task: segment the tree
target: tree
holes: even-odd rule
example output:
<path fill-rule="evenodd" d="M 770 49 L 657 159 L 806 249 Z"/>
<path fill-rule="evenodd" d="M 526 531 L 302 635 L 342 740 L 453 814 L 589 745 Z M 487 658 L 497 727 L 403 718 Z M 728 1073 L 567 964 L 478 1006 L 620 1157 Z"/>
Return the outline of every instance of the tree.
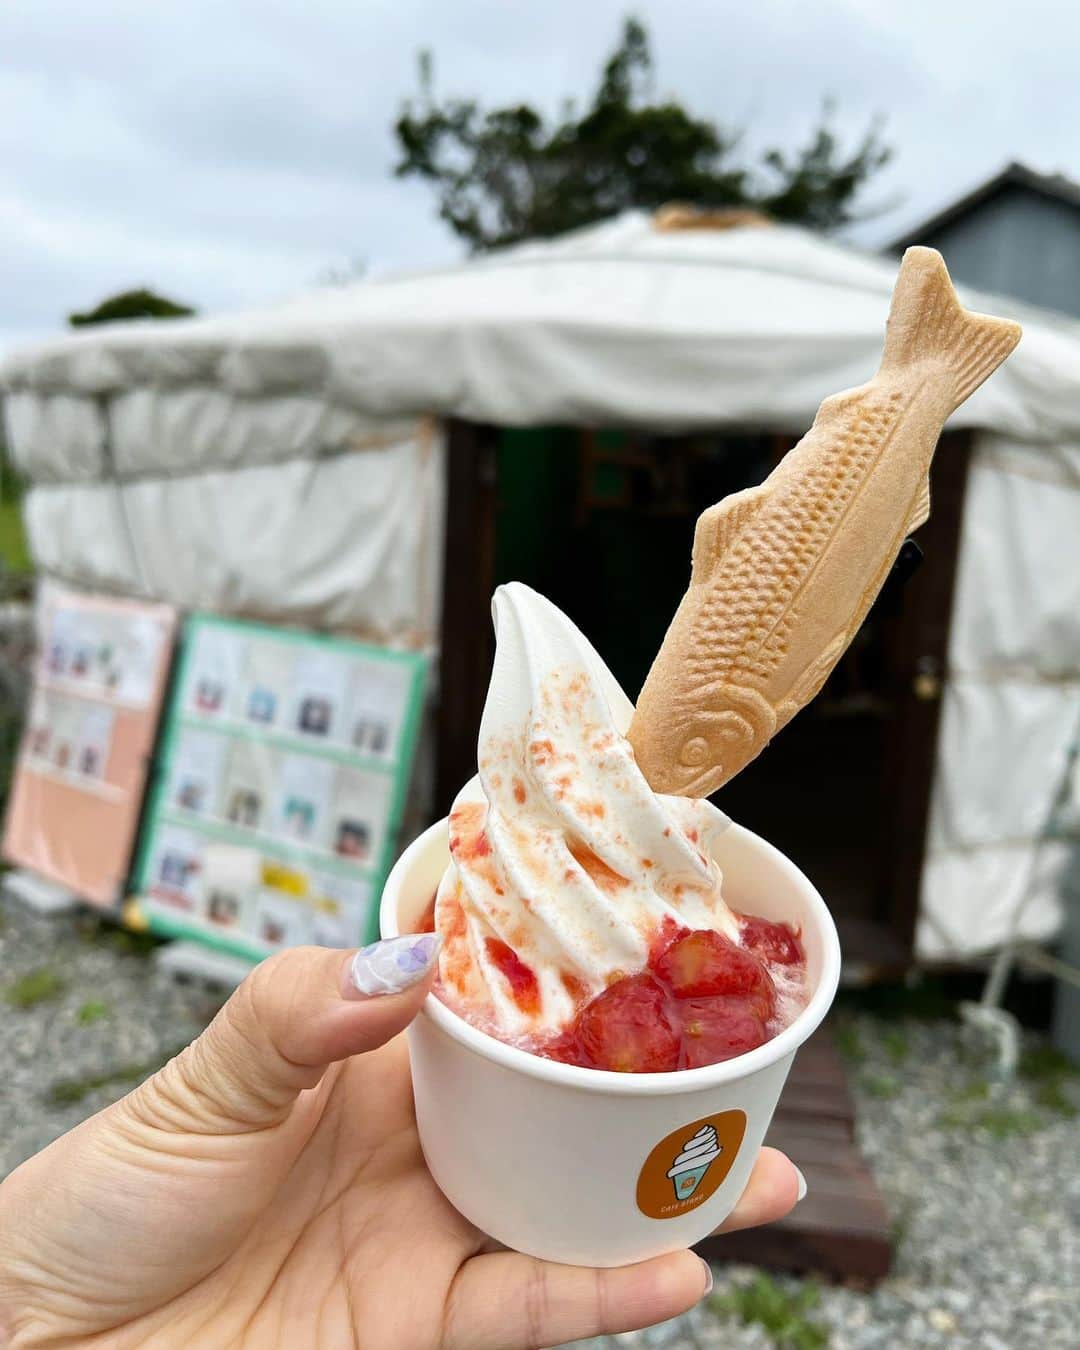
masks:
<path fill-rule="evenodd" d="M 71 326 L 76 327 L 142 318 L 164 319 L 190 316 L 196 313 L 193 309 L 143 288 L 120 293 L 106 299 L 90 311 L 70 314 L 68 320 Z"/>
<path fill-rule="evenodd" d="M 596 92 L 583 116 L 576 117 L 570 104 L 552 125 L 528 103 L 485 110 L 474 100 L 434 98 L 431 53 L 420 53 L 418 101 L 406 101 L 394 129 L 400 153 L 394 174 L 429 181 L 437 194 L 440 216 L 475 252 L 533 237 L 548 237 L 616 214 L 629 207 L 654 209 L 674 200 L 708 208 L 751 207 L 782 221 L 799 222 L 828 232 L 863 217 L 854 202 L 864 185 L 891 157 L 874 121 L 851 152 L 844 154 L 831 127 L 833 109 L 827 103 L 806 145 L 792 153 L 772 148 L 753 166 L 735 161 L 740 135 L 692 115 L 677 102 L 649 99 L 653 65 L 647 31 L 639 21 L 627 20 L 619 46 L 604 66 Z"/>

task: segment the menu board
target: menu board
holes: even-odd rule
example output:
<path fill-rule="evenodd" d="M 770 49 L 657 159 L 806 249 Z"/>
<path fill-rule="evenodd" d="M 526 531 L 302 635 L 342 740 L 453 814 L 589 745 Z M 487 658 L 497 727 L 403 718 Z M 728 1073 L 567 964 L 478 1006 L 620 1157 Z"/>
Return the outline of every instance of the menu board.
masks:
<path fill-rule="evenodd" d="M 198 614 L 186 621 L 179 667 L 166 719 L 158 776 L 150 796 L 128 918 L 170 935 L 190 937 L 257 959 L 287 946 L 308 943 L 346 947 L 376 935 L 378 897 L 395 853 L 426 689 L 427 658 L 347 640 Z"/>
<path fill-rule="evenodd" d="M 75 592 L 46 581 L 38 590 L 36 613 L 38 656 L 22 743 L 12 785 L 3 842 L 4 858 L 57 882 L 93 903 L 109 907 L 123 896 L 176 629 L 177 615 L 171 607 Z"/>

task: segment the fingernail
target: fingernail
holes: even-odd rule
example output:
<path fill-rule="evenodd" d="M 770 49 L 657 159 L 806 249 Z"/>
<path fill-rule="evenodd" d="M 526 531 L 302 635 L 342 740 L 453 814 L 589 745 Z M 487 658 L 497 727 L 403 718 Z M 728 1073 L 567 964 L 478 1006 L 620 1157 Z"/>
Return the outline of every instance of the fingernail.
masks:
<path fill-rule="evenodd" d="M 345 998 L 357 999 L 398 993 L 422 981 L 436 960 L 441 946 L 441 934 L 425 933 L 386 939 L 371 944 L 359 950 L 346 967 Z"/>
<path fill-rule="evenodd" d="M 712 1269 L 709 1263 L 700 1257 L 705 1274 L 705 1285 L 701 1297 L 704 1298 L 712 1291 L 714 1282 Z"/>
<path fill-rule="evenodd" d="M 798 1189 L 796 1203 L 800 1202 L 805 1198 L 808 1189 L 805 1177 L 801 1170 L 795 1165 L 795 1169 L 798 1180 Z"/>

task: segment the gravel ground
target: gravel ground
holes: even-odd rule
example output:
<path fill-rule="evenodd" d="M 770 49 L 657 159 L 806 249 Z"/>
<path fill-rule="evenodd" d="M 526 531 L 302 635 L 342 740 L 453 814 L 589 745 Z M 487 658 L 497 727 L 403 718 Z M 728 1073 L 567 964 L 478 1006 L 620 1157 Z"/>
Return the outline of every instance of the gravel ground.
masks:
<path fill-rule="evenodd" d="M 840 1031 L 858 1104 L 858 1134 L 893 1217 L 899 1244 L 893 1275 L 871 1292 L 785 1277 L 765 1278 L 745 1267 L 716 1266 L 716 1295 L 759 1315 L 748 1323 L 707 1305 L 659 1328 L 589 1343 L 591 1350 L 698 1350 L 785 1347 L 795 1350 L 904 1350 L 905 1346 L 1006 1350 L 1080 1346 L 1080 1120 L 1067 1113 L 1080 1103 L 1080 1080 L 1040 1057 L 1040 1041 L 1028 1041 L 1028 1076 L 1005 1090 L 993 1084 L 984 1047 L 972 1031 L 949 1022 L 883 1021 L 862 1015 L 848 1017 Z M 69 917 L 44 920 L 6 902 L 0 905 L 0 996 L 27 989 L 26 974 L 43 970 L 65 986 L 31 1007 L 0 1006 L 0 1176 L 69 1127 L 117 1097 L 199 1031 L 215 1010 L 207 996 L 156 974 L 148 958 L 125 950 L 127 937 Z M 779 1337 L 767 1328 L 787 1322 L 787 1332 Z"/>
<path fill-rule="evenodd" d="M 915 1346 L 1004 1350 L 1080 1346 L 1080 1118 L 1068 1114 L 1080 1106 L 1080 1078 L 1061 1072 L 1038 1038 L 1027 1039 L 1027 1077 L 1006 1089 L 994 1084 L 984 1041 L 969 1029 L 952 1022 L 881 1021 L 864 1015 L 846 1019 L 839 1036 L 848 1056 L 858 1112 L 857 1134 L 893 1218 L 898 1247 L 892 1275 L 870 1292 L 781 1276 L 768 1280 L 756 1302 L 775 1310 L 774 1325 L 790 1312 L 787 1338 L 704 1305 L 662 1327 L 588 1343 L 591 1348 L 646 1347 L 650 1350 L 729 1350 L 781 1346 L 788 1350 L 896 1350 Z M 715 1293 L 723 1301 L 749 1302 L 732 1291 L 747 1290 L 759 1273 L 745 1267 L 715 1265 Z"/>
<path fill-rule="evenodd" d="M 64 1131 L 120 1096 L 200 1031 L 215 1009 L 205 996 L 156 973 L 148 957 L 126 949 L 139 947 L 124 932 L 100 928 L 92 917 L 41 918 L 5 899 L 0 902 L 0 1089 L 0 1178 Z M 26 977 L 35 974 L 39 993 L 58 980 L 64 987 L 30 1007 L 10 1006 L 10 994 L 32 996 L 34 990 Z"/>

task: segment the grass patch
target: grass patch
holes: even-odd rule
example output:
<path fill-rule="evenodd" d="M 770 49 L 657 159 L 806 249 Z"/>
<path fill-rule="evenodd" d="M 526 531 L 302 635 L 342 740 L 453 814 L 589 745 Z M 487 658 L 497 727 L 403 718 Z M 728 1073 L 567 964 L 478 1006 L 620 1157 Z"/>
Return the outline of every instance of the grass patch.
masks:
<path fill-rule="evenodd" d="M 24 1009 L 28 1009 L 61 996 L 66 988 L 66 982 L 54 969 L 47 967 L 39 967 L 18 978 L 6 986 L 3 997 L 9 1005 Z"/>
<path fill-rule="evenodd" d="M 987 1107 L 977 1118 L 976 1125 L 997 1141 L 1016 1136 L 1023 1137 L 1036 1132 L 1043 1123 L 1035 1113 L 1028 1110 L 1003 1107 Z"/>
<path fill-rule="evenodd" d="M 924 976 L 912 981 L 899 981 L 841 990 L 835 1000 L 838 1008 L 867 1013 L 883 1020 L 897 1020 L 909 1018 L 919 1020 L 957 1020 L 957 997 L 942 977 Z"/>
<path fill-rule="evenodd" d="M 1046 1119 L 1027 1107 L 1006 1104 L 992 1093 L 990 1084 L 986 1079 L 978 1078 L 956 1089 L 951 1096 L 951 1104 L 938 1116 L 938 1124 L 945 1128 L 961 1130 L 966 1133 L 983 1132 L 996 1140 L 1030 1135 L 1047 1124 Z"/>
<path fill-rule="evenodd" d="M 121 1065 L 114 1069 L 98 1075 L 91 1075 L 78 1079 L 62 1079 L 52 1084 L 46 1095 L 47 1100 L 54 1105 L 66 1105 L 79 1102 L 92 1093 L 102 1088 L 138 1083 L 158 1070 L 174 1056 L 183 1047 L 178 1047 L 154 1059 Z"/>
<path fill-rule="evenodd" d="M 714 1296 L 710 1300 L 710 1308 L 719 1315 L 737 1319 L 744 1326 L 757 1324 L 767 1331 L 778 1350 L 821 1350 L 829 1344 L 828 1330 L 824 1325 L 807 1317 L 807 1313 L 818 1305 L 821 1290 L 815 1284 L 807 1283 L 797 1292 L 789 1292 L 769 1276 L 759 1273 L 751 1283 Z"/>
<path fill-rule="evenodd" d="M 76 1079 L 59 1080 L 52 1085 L 48 1092 L 48 1100 L 55 1105 L 64 1105 L 79 1102 L 94 1091 L 107 1086 L 137 1082 L 152 1072 L 155 1066 L 151 1064 L 133 1064 L 121 1066 L 107 1073 Z"/>
<path fill-rule="evenodd" d="M 834 1043 L 841 1056 L 850 1063 L 861 1063 L 865 1058 L 866 1054 L 858 1028 L 852 1021 L 842 1020 L 836 1022 L 833 1028 Z"/>
<path fill-rule="evenodd" d="M 80 1006 L 76 1013 L 76 1021 L 82 1025 L 90 1025 L 104 1018 L 108 1013 L 109 1009 L 107 1004 L 98 1000 L 89 1000 Z"/>
<path fill-rule="evenodd" d="M 149 933 L 140 933 L 121 928 L 112 928 L 107 930 L 105 941 L 114 950 L 122 954 L 144 957 L 150 956 L 161 943 L 161 938 Z"/>
<path fill-rule="evenodd" d="M 27 575 L 32 569 L 32 562 L 27 544 L 23 523 L 20 504 L 16 501 L 0 500 L 0 559 L 9 572 L 16 575 Z"/>
<path fill-rule="evenodd" d="M 905 1032 L 898 1028 L 890 1028 L 882 1034 L 882 1044 L 891 1061 L 898 1065 L 903 1063 L 907 1060 L 910 1050 L 909 1040 Z"/>
<path fill-rule="evenodd" d="M 893 1214 L 889 1225 L 890 1237 L 894 1250 L 898 1251 L 905 1241 L 910 1228 L 913 1215 L 913 1205 L 906 1203 L 902 1203 Z"/>
<path fill-rule="evenodd" d="M 943 1111 L 938 1118 L 940 1125 L 946 1128 L 958 1128 L 970 1132 L 981 1131 L 998 1141 L 1014 1137 L 1025 1137 L 1039 1130 L 1046 1122 L 1033 1111 L 1021 1108 L 1014 1108 L 986 1103 L 975 1105 L 960 1105 Z"/>
<path fill-rule="evenodd" d="M 1028 1083 L 1035 1103 L 1042 1109 L 1059 1118 L 1074 1119 L 1080 1114 L 1080 1109 L 1065 1089 L 1067 1083 L 1080 1077 L 1080 1067 L 1061 1052 L 1049 1044 L 1040 1044 L 1027 1050 L 1022 1054 L 1019 1065 L 1019 1076 Z"/>
<path fill-rule="evenodd" d="M 144 957 L 150 955 L 161 943 L 162 939 L 152 934 L 135 932 L 107 922 L 97 915 L 86 914 L 78 922 L 78 932 L 81 940 L 89 944 L 103 945 L 120 954 Z"/>
<path fill-rule="evenodd" d="M 1048 1080 L 1037 1084 L 1033 1091 L 1034 1102 L 1043 1110 L 1065 1119 L 1075 1119 L 1080 1112 L 1076 1104 L 1065 1092 L 1063 1082 L 1059 1080 Z"/>
<path fill-rule="evenodd" d="M 1020 1076 L 1029 1081 L 1061 1080 L 1071 1077 L 1080 1077 L 1080 1066 L 1050 1044 L 1039 1044 L 1024 1051 L 1020 1058 L 1018 1069 Z"/>
<path fill-rule="evenodd" d="M 891 1075 L 869 1075 L 864 1079 L 862 1084 L 866 1091 L 873 1097 L 884 1100 L 890 1100 L 899 1095 L 902 1085 L 899 1079 Z"/>

